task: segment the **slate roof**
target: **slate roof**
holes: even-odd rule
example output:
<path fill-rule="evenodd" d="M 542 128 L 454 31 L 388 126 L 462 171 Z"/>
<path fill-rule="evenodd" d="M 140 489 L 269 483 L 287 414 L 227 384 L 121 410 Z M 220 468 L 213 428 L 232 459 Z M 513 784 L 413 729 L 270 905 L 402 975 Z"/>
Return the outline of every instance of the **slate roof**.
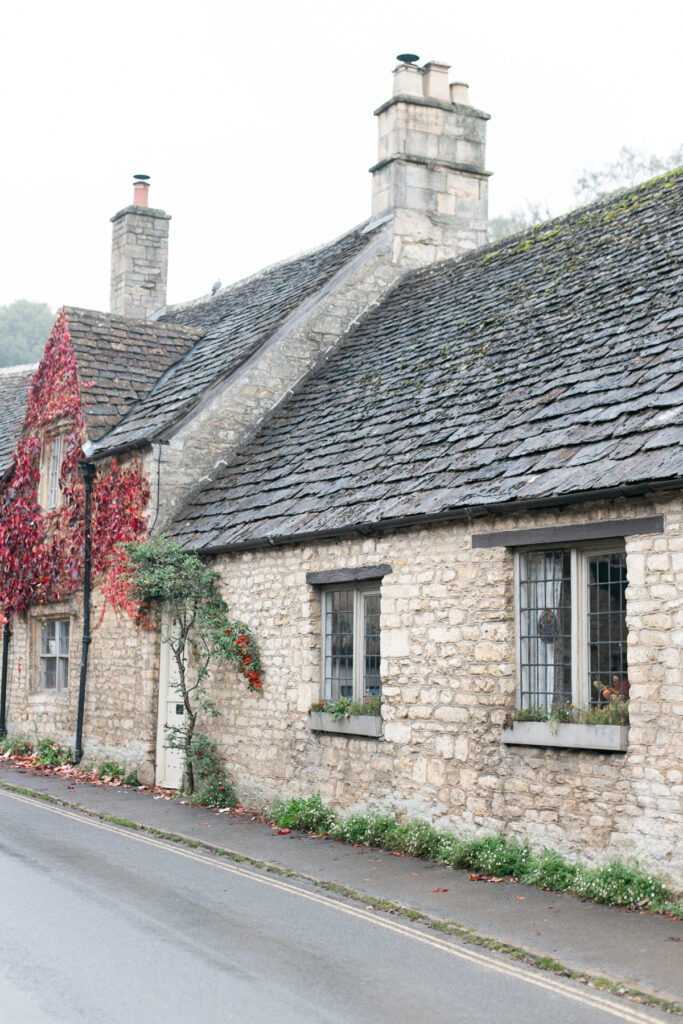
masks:
<path fill-rule="evenodd" d="M 360 226 L 324 248 L 269 268 L 258 274 L 199 301 L 170 309 L 156 323 L 163 325 L 192 327 L 203 339 L 176 365 L 157 384 L 120 424 L 113 429 L 95 450 L 99 454 L 164 438 L 175 423 L 194 409 L 209 389 L 236 370 L 271 337 L 284 322 L 306 299 L 320 291 L 331 278 L 364 249 L 375 233 Z"/>
<path fill-rule="evenodd" d="M 87 431 L 90 440 L 97 440 L 121 419 L 133 405 L 149 392 L 162 374 L 191 348 L 202 334 L 196 329 L 181 325 L 161 323 L 66 306 L 64 310 L 66 314 L 81 381 L 94 384 L 83 393 Z"/>
<path fill-rule="evenodd" d="M 173 527 L 186 543 L 213 550 L 407 523 L 421 518 L 536 504 L 592 492 L 675 482 L 683 479 L 683 170 L 548 223 L 499 245 L 408 275 L 357 327 L 217 476 L 194 496 Z"/>
<path fill-rule="evenodd" d="M 0 407 L 2 411 L 0 418 L 0 478 L 11 468 L 16 444 L 19 438 L 26 411 L 27 389 L 38 365 L 36 364 L 0 369 Z"/>

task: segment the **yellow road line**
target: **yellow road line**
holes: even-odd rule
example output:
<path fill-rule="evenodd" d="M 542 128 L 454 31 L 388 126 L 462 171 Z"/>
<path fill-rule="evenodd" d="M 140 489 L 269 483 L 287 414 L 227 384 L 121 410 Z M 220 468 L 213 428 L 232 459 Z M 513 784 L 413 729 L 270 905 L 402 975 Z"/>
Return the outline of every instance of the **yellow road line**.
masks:
<path fill-rule="evenodd" d="M 531 968 L 524 969 L 514 964 L 502 961 L 492 955 L 488 956 L 470 948 L 463 948 L 441 938 L 421 932 L 418 928 L 401 923 L 384 916 L 318 893 L 307 891 L 293 884 L 222 859 L 215 855 L 173 845 L 169 842 L 114 824 L 97 820 L 80 813 L 1 788 L 2 795 L 77 821 L 218 869 L 345 914 L 428 946 L 475 965 L 524 982 L 611 1015 L 616 1019 L 636 1024 L 650 1024 L 658 1019 L 630 1005 L 615 1006 L 604 997 L 589 990 L 581 991 L 556 978 L 535 974 Z"/>

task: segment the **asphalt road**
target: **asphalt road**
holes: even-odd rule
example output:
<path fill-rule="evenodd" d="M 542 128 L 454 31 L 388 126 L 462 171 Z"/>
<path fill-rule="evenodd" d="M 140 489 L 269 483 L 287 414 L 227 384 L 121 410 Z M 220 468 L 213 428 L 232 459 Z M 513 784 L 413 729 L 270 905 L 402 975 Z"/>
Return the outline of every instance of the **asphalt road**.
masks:
<path fill-rule="evenodd" d="M 280 1024 L 400 1024 L 404 1022 L 542 1024 L 555 1020 L 570 1024 L 627 1021 L 636 1024 L 669 1019 L 665 1015 L 504 958 L 287 878 L 240 865 L 215 855 L 129 831 L 39 801 L 0 791 L 0 1021 L 22 1020 L 26 1024 L 124 1024 L 151 1021 L 249 1024 L 272 1019 Z"/>

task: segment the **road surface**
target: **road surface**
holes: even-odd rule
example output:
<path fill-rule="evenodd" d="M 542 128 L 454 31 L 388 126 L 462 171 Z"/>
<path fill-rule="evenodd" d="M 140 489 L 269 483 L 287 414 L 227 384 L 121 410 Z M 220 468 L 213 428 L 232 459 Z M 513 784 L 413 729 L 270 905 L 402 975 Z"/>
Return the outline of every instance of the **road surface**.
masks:
<path fill-rule="evenodd" d="M 623 1020 L 632 1024 L 671 1020 L 666 1015 L 522 964 L 326 892 L 312 885 L 240 864 L 205 851 L 125 829 L 28 797 L 0 790 L 0 1020 L 40 1024 L 130 1024 L 149 1021 L 253 1024 L 271 1020 L 283 1024 L 394 1024 L 423 1021 L 432 1024 L 549 1024 L 612 1024 Z"/>

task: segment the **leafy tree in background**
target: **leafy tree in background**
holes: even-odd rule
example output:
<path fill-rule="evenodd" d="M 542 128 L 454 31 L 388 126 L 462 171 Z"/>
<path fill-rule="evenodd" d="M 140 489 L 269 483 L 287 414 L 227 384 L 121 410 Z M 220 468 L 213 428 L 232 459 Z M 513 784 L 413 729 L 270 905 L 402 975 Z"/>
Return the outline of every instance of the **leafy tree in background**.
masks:
<path fill-rule="evenodd" d="M 634 187 L 640 183 L 683 165 L 683 145 L 668 156 L 663 158 L 655 156 L 648 157 L 643 153 L 624 145 L 619 152 L 617 159 L 597 170 L 584 169 L 577 180 L 574 189 L 574 194 L 578 205 L 583 205 L 597 200 L 617 190 Z"/>
<path fill-rule="evenodd" d="M 489 219 L 489 241 L 496 242 L 515 233 L 524 231 L 551 218 L 551 213 L 546 203 L 533 203 L 526 201 L 523 205 L 514 209 L 507 214 Z"/>
<path fill-rule="evenodd" d="M 651 178 L 683 165 L 683 145 L 666 157 L 650 156 L 624 145 L 615 160 L 596 170 L 586 168 L 581 173 L 574 186 L 574 194 L 577 206 L 585 205 L 600 199 L 615 191 L 633 187 Z M 504 215 L 489 220 L 489 238 L 492 243 L 514 234 L 528 229 L 552 217 L 547 204 L 527 202 Z"/>
<path fill-rule="evenodd" d="M 39 303 L 21 299 L 0 308 L 0 366 L 5 367 L 38 362 L 42 355 L 55 318 L 47 303 Z"/>

